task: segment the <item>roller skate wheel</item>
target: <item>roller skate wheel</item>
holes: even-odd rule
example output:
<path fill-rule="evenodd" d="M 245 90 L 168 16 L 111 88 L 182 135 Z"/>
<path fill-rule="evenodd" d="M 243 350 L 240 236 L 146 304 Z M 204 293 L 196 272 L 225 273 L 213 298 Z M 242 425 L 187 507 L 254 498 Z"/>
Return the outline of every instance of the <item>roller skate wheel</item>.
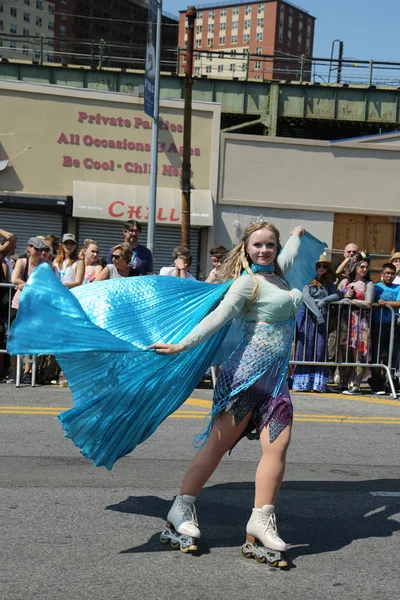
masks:
<path fill-rule="evenodd" d="M 165 545 L 169 543 L 170 539 L 170 538 L 166 536 L 162 533 L 160 535 L 160 542 Z"/>
<path fill-rule="evenodd" d="M 257 556 L 255 557 L 256 561 L 256 562 L 261 563 L 266 563 L 267 561 L 266 557 L 264 556 Z"/>
<path fill-rule="evenodd" d="M 253 554 L 251 551 L 247 551 L 247 550 L 244 544 L 241 548 L 241 551 L 244 558 L 250 558 L 254 555 Z"/>
<path fill-rule="evenodd" d="M 171 541 L 171 547 L 176 550 L 176 549 L 180 549 L 181 548 L 180 543 L 179 541 L 175 542 L 176 541 Z"/>

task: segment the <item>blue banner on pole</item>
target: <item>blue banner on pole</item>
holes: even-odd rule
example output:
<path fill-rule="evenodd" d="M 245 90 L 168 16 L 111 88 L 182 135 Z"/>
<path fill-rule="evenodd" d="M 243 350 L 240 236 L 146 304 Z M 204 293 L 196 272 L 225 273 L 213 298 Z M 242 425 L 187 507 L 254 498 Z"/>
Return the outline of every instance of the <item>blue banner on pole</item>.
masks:
<path fill-rule="evenodd" d="M 154 103 L 155 87 L 156 65 L 156 34 L 157 12 L 157 0 L 149 0 L 148 25 L 147 39 L 146 52 L 145 71 L 144 96 L 144 112 L 150 117 L 154 118 Z"/>

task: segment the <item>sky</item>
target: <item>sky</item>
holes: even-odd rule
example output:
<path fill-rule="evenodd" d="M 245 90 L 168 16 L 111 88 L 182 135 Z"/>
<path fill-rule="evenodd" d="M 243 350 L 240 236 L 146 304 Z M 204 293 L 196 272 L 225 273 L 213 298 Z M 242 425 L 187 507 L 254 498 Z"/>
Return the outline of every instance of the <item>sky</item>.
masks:
<path fill-rule="evenodd" d="M 317 19 L 316 23 L 313 56 L 319 58 L 330 57 L 332 42 L 335 38 L 344 41 L 344 58 L 371 59 L 382 61 L 400 62 L 400 37 L 398 31 L 398 27 L 400 20 L 400 0 L 382 0 L 378 2 L 374 0 L 294 0 L 293 3 L 306 10 Z M 178 15 L 179 11 L 189 6 L 180 0 L 163 0 L 163 10 Z"/>

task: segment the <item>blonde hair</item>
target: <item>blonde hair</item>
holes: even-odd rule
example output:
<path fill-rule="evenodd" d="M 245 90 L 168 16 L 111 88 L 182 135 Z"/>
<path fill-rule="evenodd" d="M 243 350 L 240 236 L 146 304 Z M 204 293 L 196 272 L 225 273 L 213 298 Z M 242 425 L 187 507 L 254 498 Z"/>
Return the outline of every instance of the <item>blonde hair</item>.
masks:
<path fill-rule="evenodd" d="M 245 311 L 249 309 L 254 302 L 259 296 L 259 281 L 251 269 L 252 262 L 247 252 L 247 246 L 250 236 L 255 232 L 264 229 L 271 231 L 276 236 L 277 246 L 277 251 L 274 263 L 275 271 L 276 275 L 284 279 L 283 274 L 277 260 L 280 251 L 282 247 L 280 241 L 280 235 L 278 229 L 270 223 L 264 220 L 259 220 L 246 227 L 238 244 L 228 254 L 220 270 L 220 281 L 227 281 L 231 279 L 236 280 L 245 270 L 253 278 L 254 286 L 252 294 L 246 306 Z"/>
<path fill-rule="evenodd" d="M 133 254 L 133 253 L 132 249 L 128 246 L 124 244 L 118 244 L 112 248 L 112 254 L 115 250 L 119 250 L 121 251 L 121 255 L 124 261 L 128 264 L 129 264 L 132 258 Z"/>

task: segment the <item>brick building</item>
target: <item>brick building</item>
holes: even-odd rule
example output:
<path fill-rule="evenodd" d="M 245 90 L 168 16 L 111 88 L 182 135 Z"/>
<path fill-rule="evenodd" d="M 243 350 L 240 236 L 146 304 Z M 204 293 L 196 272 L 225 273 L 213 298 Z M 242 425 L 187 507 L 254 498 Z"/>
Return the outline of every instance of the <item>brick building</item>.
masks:
<path fill-rule="evenodd" d="M 266 0 L 259 2 L 246 0 L 242 2 L 225 2 L 196 6 L 197 17 L 195 22 L 194 39 L 195 54 L 194 61 L 194 74 L 198 76 L 249 78 L 262 80 L 271 78 L 297 80 L 300 75 L 300 60 L 291 61 L 287 58 L 312 57 L 313 47 L 315 18 L 306 11 L 288 2 L 277 0 Z M 185 11 L 180 11 L 178 44 L 180 48 L 185 48 L 187 37 Z M 185 54 L 183 52 L 180 61 L 180 74 L 184 73 Z M 274 59 L 267 59 L 262 56 L 274 56 Z M 260 55 L 259 61 L 256 55 Z"/>
<path fill-rule="evenodd" d="M 147 36 L 148 4 L 145 0 L 115 0 L 111 3 L 106 0 L 19 0 L 0 1 L 0 58 L 19 59 L 39 61 L 41 52 L 43 61 L 67 64 L 79 64 L 98 66 L 101 53 L 103 66 L 136 69 L 144 69 Z M 162 30 L 161 67 L 163 71 L 176 72 L 178 32 L 178 18 L 163 12 L 162 21 Z"/>

